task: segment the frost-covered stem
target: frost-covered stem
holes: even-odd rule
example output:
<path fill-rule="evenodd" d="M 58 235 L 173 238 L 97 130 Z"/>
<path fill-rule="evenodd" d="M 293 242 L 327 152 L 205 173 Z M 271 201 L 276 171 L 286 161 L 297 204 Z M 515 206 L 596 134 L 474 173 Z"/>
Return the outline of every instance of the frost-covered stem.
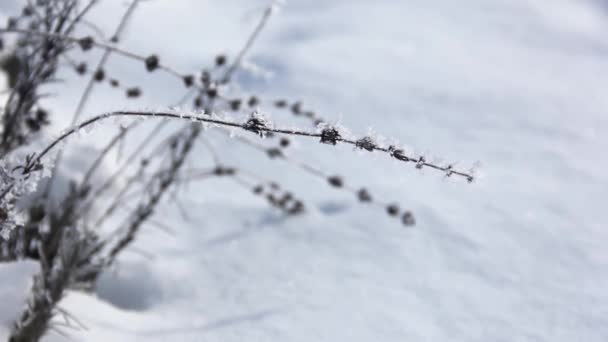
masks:
<path fill-rule="evenodd" d="M 83 93 L 80 98 L 73 116 L 72 118 L 71 125 L 76 124 L 82 112 L 92 93 L 96 81 L 94 76 L 91 75 Z M 117 40 L 126 26 L 126 24 L 137 6 L 140 0 L 133 0 L 122 17 L 120 22 L 113 36 Z M 51 189 L 55 178 L 57 169 L 60 166 L 64 152 L 60 151 L 57 156 L 53 171 L 51 177 L 45 187 L 45 197 Z M 103 54 L 95 70 L 101 70 L 107 62 L 113 50 L 109 49 L 106 49 Z M 98 0 L 92 0 L 83 13 L 84 13 Z"/>
<path fill-rule="evenodd" d="M 114 137 L 104 148 L 99 154 L 93 163 L 89 168 L 85 174 L 81 182 L 81 186 L 86 186 L 93 174 L 105 157 L 112 149 L 126 134 L 129 130 L 137 126 L 138 122 L 134 122 L 127 126 L 128 127 L 121 128 L 120 132 L 114 136 Z"/>
<path fill-rule="evenodd" d="M 197 125 L 191 125 L 191 130 L 188 135 L 184 139 L 181 149 L 173 160 L 167 171 L 156 177 L 157 183 L 152 186 L 151 192 L 148 198 L 144 203 L 139 205 L 135 212 L 131 221 L 127 228 L 127 232 L 122 238 L 118 240 L 110 250 L 105 260 L 106 265 L 111 265 L 119 253 L 131 243 L 135 237 L 142 223 L 146 221 L 152 214 L 165 193 L 168 189 L 175 181 L 178 173 L 187 157 L 191 151 L 195 141 L 201 131 L 201 127 Z"/>
<path fill-rule="evenodd" d="M 75 112 L 73 116 L 71 124 L 74 125 L 78 120 L 89 98 L 96 81 L 95 80 L 94 76 L 90 77 L 90 78 L 80 99 Z M 122 17 L 117 29 L 115 31 L 112 39 L 117 40 L 126 26 L 126 24 L 130 18 L 138 4 L 140 0 L 133 0 Z M 104 67 L 113 51 L 113 50 L 106 48 L 95 70 L 99 70 Z"/>
<path fill-rule="evenodd" d="M 271 5 L 266 8 L 262 17 L 257 25 L 254 30 L 248 38 L 245 44 L 233 62 L 227 70 L 221 80 L 221 83 L 225 84 L 229 82 L 236 71 L 241 65 L 244 58 L 246 54 L 253 45 L 255 41 L 267 23 L 274 12 L 276 5 L 274 1 Z"/>
<path fill-rule="evenodd" d="M 242 123 L 238 123 L 224 119 L 216 118 L 209 116 L 202 116 L 194 114 L 182 114 L 167 112 L 122 111 L 116 111 L 95 116 L 70 129 L 57 138 L 31 160 L 33 161 L 24 167 L 24 173 L 30 173 L 33 167 L 39 163 L 43 157 L 62 141 L 82 129 L 97 122 L 113 117 L 121 116 L 128 117 L 141 117 L 166 118 L 186 120 L 207 123 L 225 127 L 239 128 L 257 133 L 271 133 L 320 138 L 325 138 L 325 132 L 312 132 L 298 129 L 276 128 L 265 125 L 258 125 L 252 126 L 249 121 Z M 417 158 L 405 156 L 401 150 L 398 160 L 415 163 L 418 168 L 425 166 L 446 172 L 450 175 L 455 175 L 464 177 L 471 181 L 474 179 L 472 175 L 464 172 L 453 170 L 451 166 L 442 167 L 426 161 L 421 157 Z M 361 147 L 361 139 L 355 140 L 338 136 L 333 137 L 333 142 L 349 144 L 360 148 L 364 148 L 369 151 L 380 151 L 393 155 L 392 147 L 384 147 L 372 144 Z"/>
<path fill-rule="evenodd" d="M 126 159 L 120 167 L 101 185 L 98 189 L 94 191 L 92 198 L 97 198 L 112 185 L 115 180 L 120 176 L 135 159 L 141 152 L 160 132 L 164 126 L 165 126 L 163 122 L 159 122 L 157 125 L 139 145 L 135 149 Z"/>

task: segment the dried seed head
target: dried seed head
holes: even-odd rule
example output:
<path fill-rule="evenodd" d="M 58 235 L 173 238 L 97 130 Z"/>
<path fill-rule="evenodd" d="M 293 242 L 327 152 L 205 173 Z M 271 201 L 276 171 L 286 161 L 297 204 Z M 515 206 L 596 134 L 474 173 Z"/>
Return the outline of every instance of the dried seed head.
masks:
<path fill-rule="evenodd" d="M 94 75 L 94 79 L 99 82 L 103 81 L 105 78 L 105 73 L 103 69 L 97 69 Z"/>
<path fill-rule="evenodd" d="M 243 126 L 244 129 L 253 132 L 257 134 L 261 137 L 265 136 L 266 132 L 271 129 L 270 123 L 268 121 L 262 114 L 256 111 L 252 113 L 250 117 Z"/>
<path fill-rule="evenodd" d="M 291 110 L 294 115 L 300 115 L 302 110 L 301 109 L 301 102 L 296 102 L 291 106 Z"/>
<path fill-rule="evenodd" d="M 273 195 L 275 194 L 269 193 L 267 195 L 266 193 L 266 198 L 272 205 L 276 205 L 277 203 L 277 198 Z"/>
<path fill-rule="evenodd" d="M 371 137 L 363 137 L 355 142 L 355 146 L 360 149 L 363 149 L 369 151 L 374 151 L 374 150 L 377 146 L 374 141 Z"/>
<path fill-rule="evenodd" d="M 18 21 L 17 19 L 13 17 L 9 17 L 7 20 L 7 28 L 10 29 L 15 29 L 17 27 Z"/>
<path fill-rule="evenodd" d="M 425 163 L 426 162 L 424 157 L 421 156 L 416 163 L 416 166 L 414 166 L 418 169 L 422 169 Z"/>
<path fill-rule="evenodd" d="M 36 120 L 32 118 L 27 118 L 25 121 L 26 125 L 30 130 L 35 132 L 39 131 L 41 127 L 40 123 Z"/>
<path fill-rule="evenodd" d="M 305 209 L 303 202 L 296 200 L 295 202 L 294 200 L 292 207 L 288 209 L 288 214 L 292 215 L 296 215 L 302 213 Z"/>
<path fill-rule="evenodd" d="M 87 51 L 91 49 L 94 45 L 94 40 L 91 36 L 87 36 L 87 37 L 82 38 L 77 41 L 78 44 L 83 51 Z"/>
<path fill-rule="evenodd" d="M 203 85 L 208 85 L 211 81 L 211 76 L 208 70 L 203 70 L 201 74 L 201 81 Z"/>
<path fill-rule="evenodd" d="M 446 175 L 446 177 L 449 177 L 453 174 L 454 170 L 453 172 L 453 167 L 452 165 L 448 165 L 445 169 Z"/>
<path fill-rule="evenodd" d="M 467 178 L 468 183 L 473 183 L 474 179 L 475 178 L 471 175 L 468 175 Z"/>
<path fill-rule="evenodd" d="M 141 95 L 141 91 L 138 87 L 134 87 L 126 90 L 126 96 L 129 98 L 136 98 L 140 96 Z"/>
<path fill-rule="evenodd" d="M 284 206 L 287 203 L 291 200 L 293 199 L 293 195 L 289 192 L 285 192 L 281 198 L 280 197 L 279 203 Z"/>
<path fill-rule="evenodd" d="M 182 77 L 184 84 L 187 87 L 191 87 L 194 83 L 194 76 L 190 75 L 186 75 Z"/>
<path fill-rule="evenodd" d="M 242 101 L 241 99 L 236 99 L 229 101 L 229 105 L 232 111 L 237 111 L 240 109 Z"/>
<path fill-rule="evenodd" d="M 151 72 L 155 70 L 159 67 L 159 60 L 158 56 L 154 55 L 151 55 L 145 59 L 145 64 L 147 71 Z"/>
<path fill-rule="evenodd" d="M 44 123 L 49 123 L 48 118 L 48 113 L 45 109 L 39 108 L 36 111 L 36 119 Z"/>
<path fill-rule="evenodd" d="M 320 142 L 325 144 L 336 145 L 338 140 L 341 139 L 341 135 L 335 127 L 327 127 L 322 129 L 321 133 Z"/>
<path fill-rule="evenodd" d="M 75 67 L 76 72 L 80 75 L 84 75 L 86 73 L 87 69 L 87 64 L 84 62 L 82 62 Z"/>
<path fill-rule="evenodd" d="M 329 176 L 327 180 L 330 185 L 337 188 L 341 188 L 343 185 L 343 181 L 341 177 L 339 176 Z"/>
<path fill-rule="evenodd" d="M 399 209 L 398 205 L 394 204 L 390 204 L 386 206 L 387 213 L 391 216 L 397 216 L 399 213 Z"/>
<path fill-rule="evenodd" d="M 269 148 L 268 150 L 267 148 L 267 153 L 270 158 L 278 158 L 283 157 L 283 155 L 282 151 L 278 148 Z"/>
<path fill-rule="evenodd" d="M 252 189 L 253 191 L 253 193 L 257 195 L 262 194 L 263 190 L 263 186 L 261 185 L 257 185 Z"/>
<path fill-rule="evenodd" d="M 259 99 L 255 96 L 251 96 L 248 101 L 248 106 L 250 107 L 254 107 L 258 105 L 259 103 Z"/>
<path fill-rule="evenodd" d="M 218 94 L 217 88 L 213 87 L 208 87 L 206 90 L 206 92 L 207 96 L 211 98 L 215 98 Z"/>
<path fill-rule="evenodd" d="M 284 137 L 283 136 L 280 140 L 279 145 L 280 143 L 280 147 L 285 148 L 289 146 L 290 144 L 290 140 L 288 138 Z"/>
<path fill-rule="evenodd" d="M 221 66 L 225 65 L 227 61 L 227 57 L 224 55 L 218 55 L 217 57 L 216 55 L 215 62 L 216 66 Z"/>
<path fill-rule="evenodd" d="M 235 168 L 229 167 L 218 166 L 212 171 L 214 175 L 221 176 L 231 176 L 235 174 L 236 172 Z"/>
<path fill-rule="evenodd" d="M 401 218 L 402 222 L 405 226 L 414 226 L 415 224 L 415 219 L 413 213 L 410 211 L 405 211 L 402 216 Z"/>
<path fill-rule="evenodd" d="M 274 101 L 276 102 L 274 103 L 277 108 L 283 108 L 287 106 L 287 101 L 283 100 L 276 100 L 278 101 Z"/>
<path fill-rule="evenodd" d="M 362 188 L 357 192 L 357 196 L 360 202 L 371 202 L 372 200 L 372 198 L 370 194 L 367 189 L 363 188 Z"/>
<path fill-rule="evenodd" d="M 193 104 L 195 108 L 201 108 L 203 105 L 203 100 L 201 96 L 198 96 L 194 99 Z"/>
<path fill-rule="evenodd" d="M 406 161 L 406 162 L 410 160 L 411 159 L 407 157 L 402 149 L 399 149 L 392 145 L 388 147 L 388 152 L 390 156 L 394 158 L 402 161 Z"/>
<path fill-rule="evenodd" d="M 119 85 L 119 81 L 115 79 L 110 79 L 110 85 L 113 87 L 118 87 Z"/>
<path fill-rule="evenodd" d="M 34 13 L 34 9 L 29 5 L 27 5 L 23 7 L 22 14 L 24 17 L 28 17 L 32 15 Z"/>

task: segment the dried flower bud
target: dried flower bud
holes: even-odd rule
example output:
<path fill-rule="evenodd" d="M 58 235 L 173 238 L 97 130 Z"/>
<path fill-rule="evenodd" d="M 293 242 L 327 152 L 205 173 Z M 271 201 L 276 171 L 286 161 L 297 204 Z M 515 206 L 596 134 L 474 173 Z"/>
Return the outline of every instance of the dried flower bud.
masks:
<path fill-rule="evenodd" d="M 446 177 L 449 177 L 453 174 L 454 170 L 453 172 L 453 167 L 452 165 L 448 165 L 445 170 L 446 174 Z"/>
<path fill-rule="evenodd" d="M 254 107 L 258 105 L 259 103 L 259 99 L 255 96 L 251 96 L 248 101 L 248 106 L 250 107 Z"/>
<path fill-rule="evenodd" d="M 474 177 L 472 175 L 468 175 L 467 178 L 468 183 L 472 183 L 474 181 Z"/>
<path fill-rule="evenodd" d="M 215 62 L 216 66 L 223 66 L 227 61 L 227 57 L 224 55 L 218 55 L 217 57 L 216 55 Z"/>
<path fill-rule="evenodd" d="M 267 153 L 270 158 L 276 158 L 283 157 L 283 155 L 282 151 L 278 148 L 270 148 L 266 150 Z"/>
<path fill-rule="evenodd" d="M 283 108 L 287 106 L 287 101 L 283 100 L 276 100 L 278 101 L 274 101 L 276 102 L 274 103 L 277 108 Z"/>
<path fill-rule="evenodd" d="M 301 213 L 303 212 L 305 208 L 303 202 L 302 202 L 298 200 L 294 201 L 292 206 L 289 210 L 288 208 L 288 214 L 292 215 L 296 215 Z"/>
<path fill-rule="evenodd" d="M 415 219 L 413 214 L 411 211 L 408 211 L 404 212 L 401 219 L 403 224 L 406 226 L 414 226 L 415 224 Z"/>
<path fill-rule="evenodd" d="M 284 207 L 289 201 L 293 199 L 293 195 L 291 193 L 287 192 L 283 194 L 283 195 L 279 200 L 279 205 L 282 207 Z"/>
<path fill-rule="evenodd" d="M 194 99 L 193 104 L 195 108 L 201 108 L 203 105 L 203 100 L 201 96 L 198 96 Z"/>
<path fill-rule="evenodd" d="M 262 138 L 270 128 L 269 122 L 258 112 L 253 112 L 250 117 L 247 121 L 243 126 L 244 129 L 253 132 L 257 134 Z"/>
<path fill-rule="evenodd" d="M 136 98 L 140 96 L 141 95 L 141 91 L 138 87 L 134 87 L 126 90 L 126 96 L 129 98 Z"/>
<path fill-rule="evenodd" d="M 154 55 L 151 55 L 145 59 L 145 64 L 147 71 L 151 72 L 155 70 L 159 67 L 159 60 L 158 56 Z"/>
<path fill-rule="evenodd" d="M 236 99 L 229 101 L 229 105 L 232 111 L 237 111 L 240 109 L 242 101 L 241 99 Z"/>
<path fill-rule="evenodd" d="M 77 41 L 78 44 L 83 51 L 87 51 L 91 49 L 94 45 L 94 40 L 91 36 L 87 36 L 87 37 L 82 38 Z"/>
<path fill-rule="evenodd" d="M 343 181 L 341 177 L 339 176 L 329 176 L 327 180 L 330 185 L 337 188 L 341 188 L 343 185 Z"/>
<path fill-rule="evenodd" d="M 214 87 L 210 87 L 206 89 L 206 93 L 208 97 L 213 98 L 215 98 L 218 94 L 217 88 Z"/>
<path fill-rule="evenodd" d="M 377 147 L 375 143 L 371 137 L 365 137 L 360 139 L 355 142 L 355 146 L 360 149 L 364 149 L 371 152 L 372 151 Z"/>
<path fill-rule="evenodd" d="M 118 87 L 119 85 L 119 81 L 115 79 L 110 79 L 110 85 L 113 87 Z"/>
<path fill-rule="evenodd" d="M 94 73 L 94 77 L 95 81 L 101 82 L 102 81 L 105 79 L 105 73 L 103 69 L 99 69 Z"/>
<path fill-rule="evenodd" d="M 406 161 L 406 162 L 410 160 L 411 159 L 407 157 L 402 149 L 397 149 L 395 146 L 391 145 L 390 147 L 389 145 L 388 151 L 389 155 L 394 158 L 402 161 Z"/>
<path fill-rule="evenodd" d="M 280 140 L 279 145 L 280 143 L 280 147 L 285 148 L 289 146 L 290 144 L 290 140 L 288 138 L 284 137 L 283 136 Z"/>
<path fill-rule="evenodd" d="M 211 80 L 211 76 L 209 72 L 207 70 L 203 70 L 201 74 L 201 80 L 202 84 L 207 85 L 209 84 Z"/>
<path fill-rule="evenodd" d="M 296 102 L 291 106 L 291 110 L 294 115 L 298 115 L 301 114 L 301 104 L 300 102 Z"/>
<path fill-rule="evenodd" d="M 27 118 L 25 121 L 27 127 L 32 131 L 36 132 L 40 130 L 41 128 L 41 127 L 40 123 L 36 120 L 32 118 Z"/>
<path fill-rule="evenodd" d="M 187 87 L 191 87 L 194 83 L 194 76 L 190 75 L 186 75 L 182 77 L 184 84 Z"/>
<path fill-rule="evenodd" d="M 414 166 L 418 169 L 422 169 L 425 163 L 425 158 L 421 156 L 416 163 L 416 166 Z"/>
<path fill-rule="evenodd" d="M 7 21 L 7 28 L 10 29 L 15 29 L 17 26 L 18 21 L 17 19 L 13 17 L 9 17 Z"/>
<path fill-rule="evenodd" d="M 80 75 L 84 75 L 86 73 L 87 69 L 87 64 L 84 62 L 83 62 L 79 64 L 75 67 L 76 72 Z"/>
<path fill-rule="evenodd" d="M 399 207 L 395 204 L 390 204 L 386 207 L 387 213 L 391 216 L 397 216 L 399 213 Z"/>
<path fill-rule="evenodd" d="M 30 16 L 34 13 L 34 9 L 29 5 L 25 5 L 22 11 L 22 15 L 25 17 L 29 17 Z"/>
<path fill-rule="evenodd" d="M 45 109 L 39 108 L 36 111 L 36 119 L 46 124 L 47 123 L 49 123 L 48 118 L 48 113 Z"/>
<path fill-rule="evenodd" d="M 320 142 L 325 144 L 336 145 L 338 140 L 341 139 L 341 136 L 337 129 L 333 127 L 328 127 L 323 129 L 322 129 L 321 133 Z"/>
<path fill-rule="evenodd" d="M 253 193 L 257 195 L 261 194 L 263 191 L 263 186 L 259 185 L 256 185 L 253 189 Z"/>
<path fill-rule="evenodd" d="M 358 196 L 359 201 L 364 202 L 371 202 L 372 200 L 372 198 L 369 192 L 365 188 L 361 188 L 357 193 L 357 198 Z"/>

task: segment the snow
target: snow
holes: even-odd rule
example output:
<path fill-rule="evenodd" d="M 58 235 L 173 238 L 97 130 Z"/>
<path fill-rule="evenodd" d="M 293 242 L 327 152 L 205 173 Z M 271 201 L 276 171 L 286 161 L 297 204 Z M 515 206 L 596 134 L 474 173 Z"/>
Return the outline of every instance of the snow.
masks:
<path fill-rule="evenodd" d="M 204 182 L 183 190 L 182 199 L 189 209 L 187 221 L 171 200 L 154 216 L 177 230 L 175 237 L 150 226 L 102 279 L 97 297 L 71 291 L 60 305 L 86 324 L 88 331 L 67 331 L 74 340 L 99 341 L 166 340 L 201 341 L 608 341 L 608 235 L 606 218 L 608 125 L 608 8 L 602 0 L 383 0 L 291 0 L 273 17 L 250 55 L 251 62 L 275 75 L 269 79 L 239 73 L 242 90 L 266 97 L 296 99 L 332 122 L 338 121 L 360 138 L 373 126 L 373 132 L 408 145 L 407 149 L 466 169 L 481 160 L 483 178 L 472 184 L 425 169 L 421 171 L 378 153 L 357 153 L 347 146 L 330 146 L 300 138 L 291 154 L 343 177 L 348 185 L 365 187 L 385 202 L 397 201 L 415 213 L 417 225 L 411 229 L 386 216 L 381 208 L 360 205 L 354 196 L 339 191 L 289 165 L 274 161 L 212 130 L 206 131 L 213 145 L 225 149 L 221 159 L 276 179 L 306 202 L 309 212 L 297 218 L 284 218 L 258 198 L 227 180 Z M 143 1 L 122 44 L 144 55 L 155 53 L 178 70 L 198 70 L 221 51 L 234 57 L 268 1 L 204 1 Z M 142 101 L 128 102 L 110 88 L 101 86 L 86 112 L 91 116 L 110 110 L 168 105 L 181 98 L 180 80 L 172 80 L 119 57 L 113 57 L 107 69 L 121 76 L 121 84 L 144 85 Z M 37 265 L 0 265 L 0 340 L 4 338 L 27 293 L 27 284 Z M 68 125 L 82 82 L 66 71 L 65 95 L 51 99 L 56 115 L 67 113 L 52 126 L 56 133 Z M 93 18 L 103 29 L 112 30 L 124 0 L 103 1 Z M 116 130 L 111 122 L 77 141 L 87 148 L 97 147 Z M 309 122 L 263 105 L 277 123 L 313 128 Z M 193 165 L 209 164 L 208 152 L 199 144 Z M 64 342 L 65 338 L 51 332 L 44 340 Z M 83 160 L 74 148 L 68 160 Z"/>

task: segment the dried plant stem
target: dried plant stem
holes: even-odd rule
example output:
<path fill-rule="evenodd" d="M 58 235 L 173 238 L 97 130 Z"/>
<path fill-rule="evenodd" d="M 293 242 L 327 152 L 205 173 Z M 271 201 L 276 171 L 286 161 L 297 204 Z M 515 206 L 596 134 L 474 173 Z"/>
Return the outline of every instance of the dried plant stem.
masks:
<path fill-rule="evenodd" d="M 220 82 L 224 84 L 229 83 L 232 77 L 236 71 L 241 65 L 246 54 L 251 48 L 259 35 L 269 20 L 273 13 L 275 4 L 272 4 L 266 8 L 263 15 L 261 19 L 247 40 L 245 44 L 233 62 L 226 71 Z"/>

